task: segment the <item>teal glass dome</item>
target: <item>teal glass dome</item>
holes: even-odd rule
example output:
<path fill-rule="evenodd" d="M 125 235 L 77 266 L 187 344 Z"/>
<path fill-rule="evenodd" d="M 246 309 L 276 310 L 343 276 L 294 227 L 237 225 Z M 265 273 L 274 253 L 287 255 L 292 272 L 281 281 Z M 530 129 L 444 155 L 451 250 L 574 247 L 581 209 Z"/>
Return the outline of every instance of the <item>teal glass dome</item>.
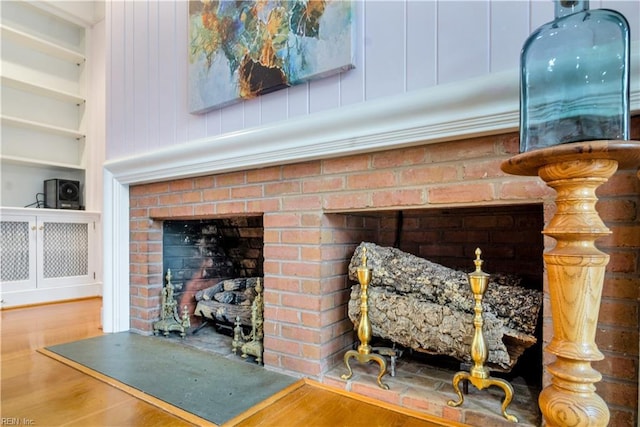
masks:
<path fill-rule="evenodd" d="M 555 0 L 555 19 L 534 31 L 526 41 L 521 53 L 520 98 L 520 151 L 524 152 L 559 144 L 582 141 L 610 139 L 629 139 L 629 60 L 630 53 L 629 26 L 625 17 L 616 11 L 605 9 L 590 10 L 588 0 Z"/>

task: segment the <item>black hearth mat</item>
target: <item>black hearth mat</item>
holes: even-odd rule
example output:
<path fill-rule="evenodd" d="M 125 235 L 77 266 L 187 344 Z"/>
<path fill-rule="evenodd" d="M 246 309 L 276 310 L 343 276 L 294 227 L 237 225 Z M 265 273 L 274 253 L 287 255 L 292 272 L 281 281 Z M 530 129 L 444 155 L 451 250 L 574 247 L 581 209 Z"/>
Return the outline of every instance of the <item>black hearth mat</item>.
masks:
<path fill-rule="evenodd" d="M 62 357 L 57 359 L 64 363 L 66 359 L 111 378 L 132 388 L 216 424 L 220 425 L 296 382 L 296 378 L 273 372 L 239 357 L 233 359 L 180 344 L 162 337 L 147 336 L 126 332 L 121 332 L 49 347 L 43 353 L 52 356 L 49 352 Z"/>

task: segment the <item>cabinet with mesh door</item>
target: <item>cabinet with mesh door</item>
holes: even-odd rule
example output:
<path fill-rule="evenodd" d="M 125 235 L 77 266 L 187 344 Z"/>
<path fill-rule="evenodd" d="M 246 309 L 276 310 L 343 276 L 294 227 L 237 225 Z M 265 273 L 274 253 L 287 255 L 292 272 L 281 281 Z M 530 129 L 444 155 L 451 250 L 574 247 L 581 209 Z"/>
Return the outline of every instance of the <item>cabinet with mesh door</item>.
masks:
<path fill-rule="evenodd" d="M 0 222 L 0 279 L 3 307 L 35 303 L 60 299 L 69 299 L 88 296 L 96 286 L 99 277 L 97 270 L 95 237 L 100 215 L 89 212 L 78 212 L 74 215 L 60 215 L 55 212 L 41 213 L 34 209 L 11 214 L 3 210 Z"/>

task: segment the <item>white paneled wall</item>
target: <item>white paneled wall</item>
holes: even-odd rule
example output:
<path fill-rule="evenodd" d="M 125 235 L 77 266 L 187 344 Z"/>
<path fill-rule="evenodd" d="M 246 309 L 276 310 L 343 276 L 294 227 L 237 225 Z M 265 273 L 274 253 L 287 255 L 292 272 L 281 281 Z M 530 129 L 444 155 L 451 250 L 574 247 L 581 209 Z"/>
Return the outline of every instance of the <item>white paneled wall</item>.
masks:
<path fill-rule="evenodd" d="M 521 46 L 530 32 L 554 17 L 552 0 L 425 0 L 357 1 L 356 68 L 342 74 L 290 88 L 201 115 L 189 114 L 187 104 L 187 2 L 183 0 L 130 0 L 106 2 L 107 60 L 107 115 L 107 159 L 116 159 L 149 152 L 191 141 L 273 124 L 288 119 L 497 72 L 517 68 Z M 605 7 L 621 11 L 630 22 L 633 40 L 639 40 L 640 4 L 637 0 L 591 0 L 591 8 Z"/>

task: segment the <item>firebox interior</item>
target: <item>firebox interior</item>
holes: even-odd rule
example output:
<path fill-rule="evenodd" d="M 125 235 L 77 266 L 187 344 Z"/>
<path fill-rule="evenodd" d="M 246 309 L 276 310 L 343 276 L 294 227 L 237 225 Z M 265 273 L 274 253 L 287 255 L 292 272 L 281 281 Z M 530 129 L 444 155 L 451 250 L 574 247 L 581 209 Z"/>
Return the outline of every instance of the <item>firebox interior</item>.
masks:
<path fill-rule="evenodd" d="M 352 230 L 346 243 L 354 248 L 362 241 L 368 240 L 380 245 L 393 247 L 447 267 L 469 272 L 473 271 L 474 250 L 481 247 L 486 272 L 514 274 L 522 278 L 523 286 L 542 291 L 543 269 L 540 255 L 543 251 L 543 208 L 541 204 L 524 204 L 477 207 L 446 208 L 326 213 L 324 227 Z M 192 314 L 195 307 L 195 294 L 224 279 L 247 277 L 263 277 L 264 247 L 263 216 L 259 215 L 189 220 L 163 220 L 163 270 L 171 269 L 180 306 L 190 305 Z M 494 374 L 508 379 L 523 378 L 528 387 L 539 390 L 542 379 L 542 329 L 540 321 L 536 333 L 538 343 L 523 354 L 511 372 Z M 403 364 L 415 363 L 455 372 L 461 369 L 461 363 L 445 357 L 406 350 L 402 352 Z M 373 337 L 372 345 L 389 347 L 394 345 Z M 196 316 L 192 324 L 195 328 L 203 321 Z M 345 271 L 351 255 L 345 254 Z M 222 332 L 231 336 L 231 328 Z M 357 337 L 354 332 L 353 341 L 357 346 Z"/>
<path fill-rule="evenodd" d="M 345 224 L 350 229 L 364 231 L 352 233 L 356 239 L 363 237 L 380 245 L 394 247 L 403 251 L 453 269 L 470 272 L 474 269 L 473 259 L 476 248 L 481 248 L 486 272 L 515 275 L 522 279 L 521 286 L 542 292 L 543 276 L 543 266 L 539 254 L 543 252 L 543 236 L 540 231 L 544 228 L 543 209 L 542 204 L 523 204 L 485 207 L 441 208 L 398 211 L 371 211 L 328 214 L 347 217 L 330 221 L 336 224 Z M 538 343 L 527 349 L 510 372 L 495 372 L 496 376 L 511 379 L 520 378 L 530 387 L 539 391 L 542 381 L 542 322 L 538 321 L 535 334 Z M 374 337 L 372 345 L 385 348 L 392 347 L 399 348 L 403 359 L 453 371 L 466 368 L 459 361 L 444 356 L 427 354 L 399 347 L 393 343 Z M 354 342 L 357 346 L 357 337 L 354 330 Z"/>

